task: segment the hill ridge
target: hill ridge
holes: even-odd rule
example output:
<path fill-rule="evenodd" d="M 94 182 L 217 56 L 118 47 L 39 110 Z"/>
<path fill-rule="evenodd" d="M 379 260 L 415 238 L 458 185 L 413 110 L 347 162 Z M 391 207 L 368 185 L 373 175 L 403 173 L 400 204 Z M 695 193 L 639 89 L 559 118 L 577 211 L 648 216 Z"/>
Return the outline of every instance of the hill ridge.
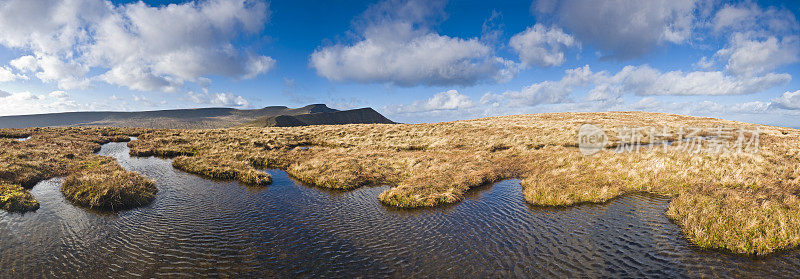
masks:
<path fill-rule="evenodd" d="M 0 128 L 15 128 L 65 126 L 100 126 L 123 127 L 166 128 L 223 128 L 241 125 L 262 118 L 285 116 L 308 115 L 342 112 L 336 109 L 331 108 L 324 104 L 312 104 L 299 108 L 291 108 L 284 106 L 269 106 L 257 109 L 240 109 L 219 107 L 203 108 L 177 109 L 126 112 L 122 111 L 92 111 L 37 114 L 6 116 L 0 116 Z M 370 108 L 364 108 L 372 111 L 374 120 L 362 119 L 359 122 L 367 122 L 394 123 Z M 304 117 L 305 121 L 300 121 L 294 125 L 311 125 L 317 121 L 329 122 L 339 124 L 350 124 L 337 121 L 319 120 L 319 117 Z M 293 121 L 286 118 L 280 118 L 286 121 Z M 343 119 L 360 119 L 346 117 Z"/>

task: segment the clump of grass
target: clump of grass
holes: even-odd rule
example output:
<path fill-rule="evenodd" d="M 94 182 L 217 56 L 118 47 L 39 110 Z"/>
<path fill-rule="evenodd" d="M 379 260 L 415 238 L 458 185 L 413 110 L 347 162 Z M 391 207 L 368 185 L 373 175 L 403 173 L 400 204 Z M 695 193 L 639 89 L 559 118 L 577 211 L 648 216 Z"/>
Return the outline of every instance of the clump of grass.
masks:
<path fill-rule="evenodd" d="M 61 191 L 67 199 L 75 204 L 95 209 L 114 210 L 121 210 L 146 205 L 154 200 L 157 190 L 153 181 L 137 173 L 122 169 L 113 158 L 98 156 L 82 163 L 72 174 L 67 177 L 62 186 Z"/>
<path fill-rule="evenodd" d="M 173 161 L 173 167 L 191 173 L 214 179 L 223 180 L 236 180 L 245 184 L 256 186 L 265 186 L 271 184 L 272 180 L 271 176 L 267 173 L 255 169 L 244 161 L 239 161 L 232 158 L 222 157 L 198 157 L 178 156 Z"/>
<path fill-rule="evenodd" d="M 0 208 L 12 212 L 24 212 L 37 210 L 40 206 L 38 201 L 31 195 L 29 191 L 18 185 L 8 184 L 0 184 Z"/>

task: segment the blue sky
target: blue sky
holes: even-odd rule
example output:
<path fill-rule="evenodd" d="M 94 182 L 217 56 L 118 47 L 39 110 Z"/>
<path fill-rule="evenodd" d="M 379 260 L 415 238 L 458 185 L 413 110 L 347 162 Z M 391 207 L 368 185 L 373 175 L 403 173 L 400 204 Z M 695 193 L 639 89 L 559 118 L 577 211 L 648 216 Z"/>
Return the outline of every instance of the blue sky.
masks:
<path fill-rule="evenodd" d="M 641 110 L 707 116 L 800 128 L 800 64 L 800 28 L 796 16 L 800 9 L 795 1 L 605 1 L 583 0 L 550 1 L 262 1 L 258 0 L 128 1 L 76 0 L 68 1 L 1 0 L 0 5 L 0 115 L 99 110 L 143 110 L 206 107 L 256 108 L 273 105 L 301 106 L 316 102 L 342 109 L 370 106 L 396 121 L 412 123 L 455 120 L 507 114 L 567 111 Z"/>

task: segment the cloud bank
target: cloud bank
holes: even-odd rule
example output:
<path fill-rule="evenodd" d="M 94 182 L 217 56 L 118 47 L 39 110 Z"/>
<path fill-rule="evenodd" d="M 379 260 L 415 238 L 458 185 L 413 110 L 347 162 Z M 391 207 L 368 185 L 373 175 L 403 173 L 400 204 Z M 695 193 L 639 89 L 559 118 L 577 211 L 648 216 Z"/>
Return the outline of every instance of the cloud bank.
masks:
<path fill-rule="evenodd" d="M 493 80 L 507 80 L 516 73 L 508 70 L 514 63 L 493 55 L 493 48 L 477 38 L 462 39 L 439 34 L 431 30 L 431 25 L 444 15 L 444 1 L 387 1 L 372 5 L 355 23 L 356 42 L 352 43 L 340 43 L 319 48 L 311 55 L 310 64 L 320 76 L 336 81 L 346 81 L 364 83 L 387 83 L 402 86 L 429 85 L 472 85 L 480 81 Z"/>
<path fill-rule="evenodd" d="M 11 0 L 0 3 L 0 45 L 28 53 L 11 61 L 10 65 L 20 73 L 15 76 L 8 75 L 9 68 L 0 68 L 0 81 L 21 78 L 23 74 L 31 74 L 45 83 L 55 83 L 61 90 L 88 88 L 95 80 L 136 90 L 149 91 L 177 91 L 185 82 L 197 82 L 205 76 L 224 76 L 237 79 L 249 79 L 266 72 L 273 67 L 275 61 L 270 57 L 257 54 L 248 49 L 236 46 L 236 41 L 243 36 L 257 34 L 263 30 L 270 14 L 268 3 L 260 0 L 214 0 L 194 1 L 157 7 L 148 6 L 142 2 L 120 5 L 101 0 L 45 1 Z"/>

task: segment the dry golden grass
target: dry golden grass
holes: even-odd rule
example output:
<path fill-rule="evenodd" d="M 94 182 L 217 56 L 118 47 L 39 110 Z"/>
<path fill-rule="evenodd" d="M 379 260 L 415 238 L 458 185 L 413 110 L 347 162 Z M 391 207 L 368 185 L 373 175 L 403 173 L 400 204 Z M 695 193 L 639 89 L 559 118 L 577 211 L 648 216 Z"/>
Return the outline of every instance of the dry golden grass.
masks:
<path fill-rule="evenodd" d="M 667 213 L 685 232 L 688 239 L 701 247 L 725 249 L 733 252 L 761 255 L 800 244 L 800 207 L 796 201 L 800 192 L 800 130 L 757 125 L 716 119 L 643 112 L 612 112 L 607 113 L 557 113 L 496 117 L 454 122 L 430 124 L 312 126 L 288 128 L 235 128 L 220 130 L 158 130 L 146 133 L 130 144 L 133 155 L 177 156 L 175 166 L 190 172 L 218 178 L 248 180 L 241 172 L 250 173 L 257 168 L 281 168 L 305 183 L 327 188 L 349 189 L 365 185 L 387 184 L 394 186 L 380 195 L 379 199 L 386 204 L 399 207 L 422 207 L 458 202 L 470 188 L 508 178 L 521 178 L 525 199 L 533 205 L 556 206 L 603 202 L 623 194 L 642 191 L 674 196 Z M 577 129 L 586 122 L 605 128 L 612 146 L 620 142 L 615 129 L 623 127 L 667 127 L 671 141 L 680 127 L 702 127 L 707 131 L 719 126 L 761 128 L 760 151 L 756 154 L 708 153 L 693 154 L 670 147 L 649 152 L 619 153 L 607 150 L 589 157 L 580 154 L 577 147 Z"/>
<path fill-rule="evenodd" d="M 37 210 L 39 208 L 39 204 L 27 190 L 18 185 L 6 184 L 0 184 L 0 208 L 12 212 L 24 212 Z"/>
<path fill-rule="evenodd" d="M 208 178 L 222 180 L 237 180 L 243 183 L 255 186 L 264 186 L 269 185 L 272 181 L 270 175 L 256 169 L 251 165 L 239 160 L 233 160 L 226 156 L 211 156 L 195 157 L 181 156 L 174 159 L 173 166 L 178 169 L 201 175 Z"/>
<path fill-rule="evenodd" d="M 69 176 L 68 180 L 80 178 L 84 176 L 119 174 L 120 167 L 113 159 L 99 156 L 94 154 L 102 144 L 114 141 L 128 141 L 131 136 L 136 136 L 147 130 L 139 129 L 92 128 L 30 128 L 26 129 L 0 129 L 0 184 L 5 184 L 4 190 L 7 195 L 13 195 L 14 199 L 0 199 L 0 207 L 5 209 L 14 208 L 20 208 L 24 211 L 35 210 L 38 206 L 14 207 L 23 198 L 26 204 L 32 205 L 37 203 L 27 190 L 42 180 L 60 176 Z M 110 189 L 117 187 L 125 188 L 127 184 L 117 184 L 95 180 L 97 182 L 83 187 L 100 187 L 93 193 L 108 194 L 119 189 Z M 88 170 L 80 168 L 86 161 L 104 161 L 105 167 Z M 85 204 L 77 199 L 77 196 L 66 196 L 70 200 L 79 204 Z M 95 201 L 114 201 L 99 196 Z M 102 207 L 106 204 L 93 204 L 89 203 L 84 205 Z M 24 141 L 13 139 L 27 136 L 31 138 Z M 140 175 L 131 172 L 128 177 L 135 175 L 141 179 Z M 107 206 L 114 207 L 116 203 L 110 202 Z M 123 181 L 136 180 L 133 178 L 120 180 Z"/>
<path fill-rule="evenodd" d="M 119 210 L 136 207 L 148 204 L 154 200 L 157 189 L 153 181 L 135 172 L 127 171 L 117 164 L 115 159 L 103 156 L 97 156 L 88 158 L 73 168 L 61 187 L 61 191 L 69 201 L 82 206 L 96 209 Z"/>

